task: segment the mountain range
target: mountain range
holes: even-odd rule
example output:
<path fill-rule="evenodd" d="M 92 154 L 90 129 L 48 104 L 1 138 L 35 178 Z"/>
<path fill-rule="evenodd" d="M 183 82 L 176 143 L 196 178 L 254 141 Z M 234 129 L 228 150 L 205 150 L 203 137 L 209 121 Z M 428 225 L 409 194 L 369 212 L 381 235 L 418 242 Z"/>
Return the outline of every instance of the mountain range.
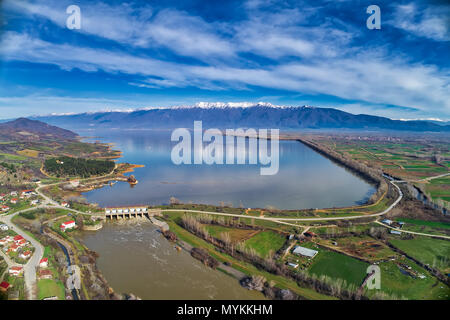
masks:
<path fill-rule="evenodd" d="M 140 109 L 128 111 L 108 111 L 89 113 L 72 114 L 41 116 L 32 118 L 47 123 L 72 130 L 94 128 L 123 128 L 132 129 L 193 127 L 193 122 L 199 120 L 203 121 L 203 128 L 277 128 L 286 130 L 293 129 L 352 129 L 375 130 L 381 129 L 411 131 L 450 131 L 450 125 L 440 125 L 429 121 L 417 120 L 412 121 L 394 120 L 383 117 L 361 114 L 354 114 L 331 108 L 323 108 L 306 106 L 298 107 L 279 107 L 266 103 L 260 103 L 251 105 L 227 104 L 214 104 L 204 103 L 192 106 Z"/>
<path fill-rule="evenodd" d="M 35 140 L 74 140 L 78 135 L 71 131 L 54 126 L 48 124 L 40 121 L 27 119 L 28 118 L 20 118 L 8 122 L 0 123 L 0 137 L 14 141 Z"/>

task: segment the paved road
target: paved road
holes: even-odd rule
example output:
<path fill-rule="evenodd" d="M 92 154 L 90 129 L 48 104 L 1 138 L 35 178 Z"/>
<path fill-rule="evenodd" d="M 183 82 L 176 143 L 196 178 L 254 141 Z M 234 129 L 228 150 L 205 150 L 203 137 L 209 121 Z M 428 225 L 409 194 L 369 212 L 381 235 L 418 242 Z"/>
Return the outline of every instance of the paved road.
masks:
<path fill-rule="evenodd" d="M 403 233 L 407 233 L 417 235 L 419 235 L 431 237 L 449 239 L 450 241 L 450 236 L 440 235 L 427 234 L 423 233 L 415 232 L 401 229 L 392 227 L 388 225 L 382 223 L 378 221 L 374 221 L 377 223 L 387 228 L 398 231 Z"/>
<path fill-rule="evenodd" d="M 37 207 L 33 207 L 19 211 L 9 215 L 0 217 L 0 222 L 7 224 L 10 228 L 30 242 L 35 249 L 35 250 L 32 256 L 29 260 L 24 266 L 25 287 L 28 300 L 35 300 L 37 287 L 36 280 L 36 268 L 38 267 L 39 263 L 43 256 L 44 251 L 44 247 L 37 241 L 29 235 L 14 224 L 11 221 L 13 217 L 20 213 L 37 209 Z"/>

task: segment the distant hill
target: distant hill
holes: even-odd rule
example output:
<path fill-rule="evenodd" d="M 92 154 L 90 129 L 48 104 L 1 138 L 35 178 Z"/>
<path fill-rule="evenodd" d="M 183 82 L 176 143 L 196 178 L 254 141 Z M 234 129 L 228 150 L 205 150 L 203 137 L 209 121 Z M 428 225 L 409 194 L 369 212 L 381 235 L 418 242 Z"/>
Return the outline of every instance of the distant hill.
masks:
<path fill-rule="evenodd" d="M 0 137 L 13 140 L 36 140 L 43 139 L 50 140 L 48 139 L 57 140 L 71 140 L 76 138 L 78 135 L 71 131 L 54 126 L 48 124 L 37 120 L 32 120 L 25 118 L 18 118 L 18 119 L 11 121 L 0 123 Z"/>
<path fill-rule="evenodd" d="M 245 105 L 241 106 L 237 105 L 230 106 L 226 104 L 204 104 L 200 106 L 146 109 L 127 112 L 105 112 L 64 115 L 57 115 L 35 118 L 55 125 L 71 129 L 90 128 L 128 128 L 126 129 L 192 127 L 195 120 L 203 120 L 203 128 L 237 128 L 242 127 L 263 128 L 298 129 L 334 129 L 338 128 L 355 129 L 379 129 L 413 131 L 450 131 L 450 125 L 443 126 L 427 121 L 407 121 L 393 120 L 388 118 L 361 114 L 357 115 L 331 108 L 322 108 L 305 106 L 301 107 L 279 107 L 266 104 Z"/>

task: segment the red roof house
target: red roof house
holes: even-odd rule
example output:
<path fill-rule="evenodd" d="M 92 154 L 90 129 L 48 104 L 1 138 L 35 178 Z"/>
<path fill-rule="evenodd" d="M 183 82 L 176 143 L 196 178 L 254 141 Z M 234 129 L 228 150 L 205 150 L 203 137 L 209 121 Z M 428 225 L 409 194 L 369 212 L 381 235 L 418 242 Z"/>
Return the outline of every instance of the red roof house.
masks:
<path fill-rule="evenodd" d="M 7 291 L 9 289 L 10 285 L 8 282 L 4 281 L 0 283 L 0 291 Z"/>

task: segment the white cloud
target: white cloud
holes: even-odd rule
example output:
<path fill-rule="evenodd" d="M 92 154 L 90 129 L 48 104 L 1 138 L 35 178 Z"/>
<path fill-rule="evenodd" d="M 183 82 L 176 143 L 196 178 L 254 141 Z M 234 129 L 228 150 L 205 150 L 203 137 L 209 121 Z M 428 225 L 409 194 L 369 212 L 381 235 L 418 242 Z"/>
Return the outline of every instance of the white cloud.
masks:
<path fill-rule="evenodd" d="M 387 21 L 391 25 L 415 35 L 421 37 L 432 39 L 436 41 L 450 41 L 450 32 L 449 28 L 450 24 L 449 20 L 450 10 L 448 6 L 430 6 L 425 8 L 421 8 L 412 2 L 408 4 L 400 5 L 396 5 L 392 21 Z"/>

